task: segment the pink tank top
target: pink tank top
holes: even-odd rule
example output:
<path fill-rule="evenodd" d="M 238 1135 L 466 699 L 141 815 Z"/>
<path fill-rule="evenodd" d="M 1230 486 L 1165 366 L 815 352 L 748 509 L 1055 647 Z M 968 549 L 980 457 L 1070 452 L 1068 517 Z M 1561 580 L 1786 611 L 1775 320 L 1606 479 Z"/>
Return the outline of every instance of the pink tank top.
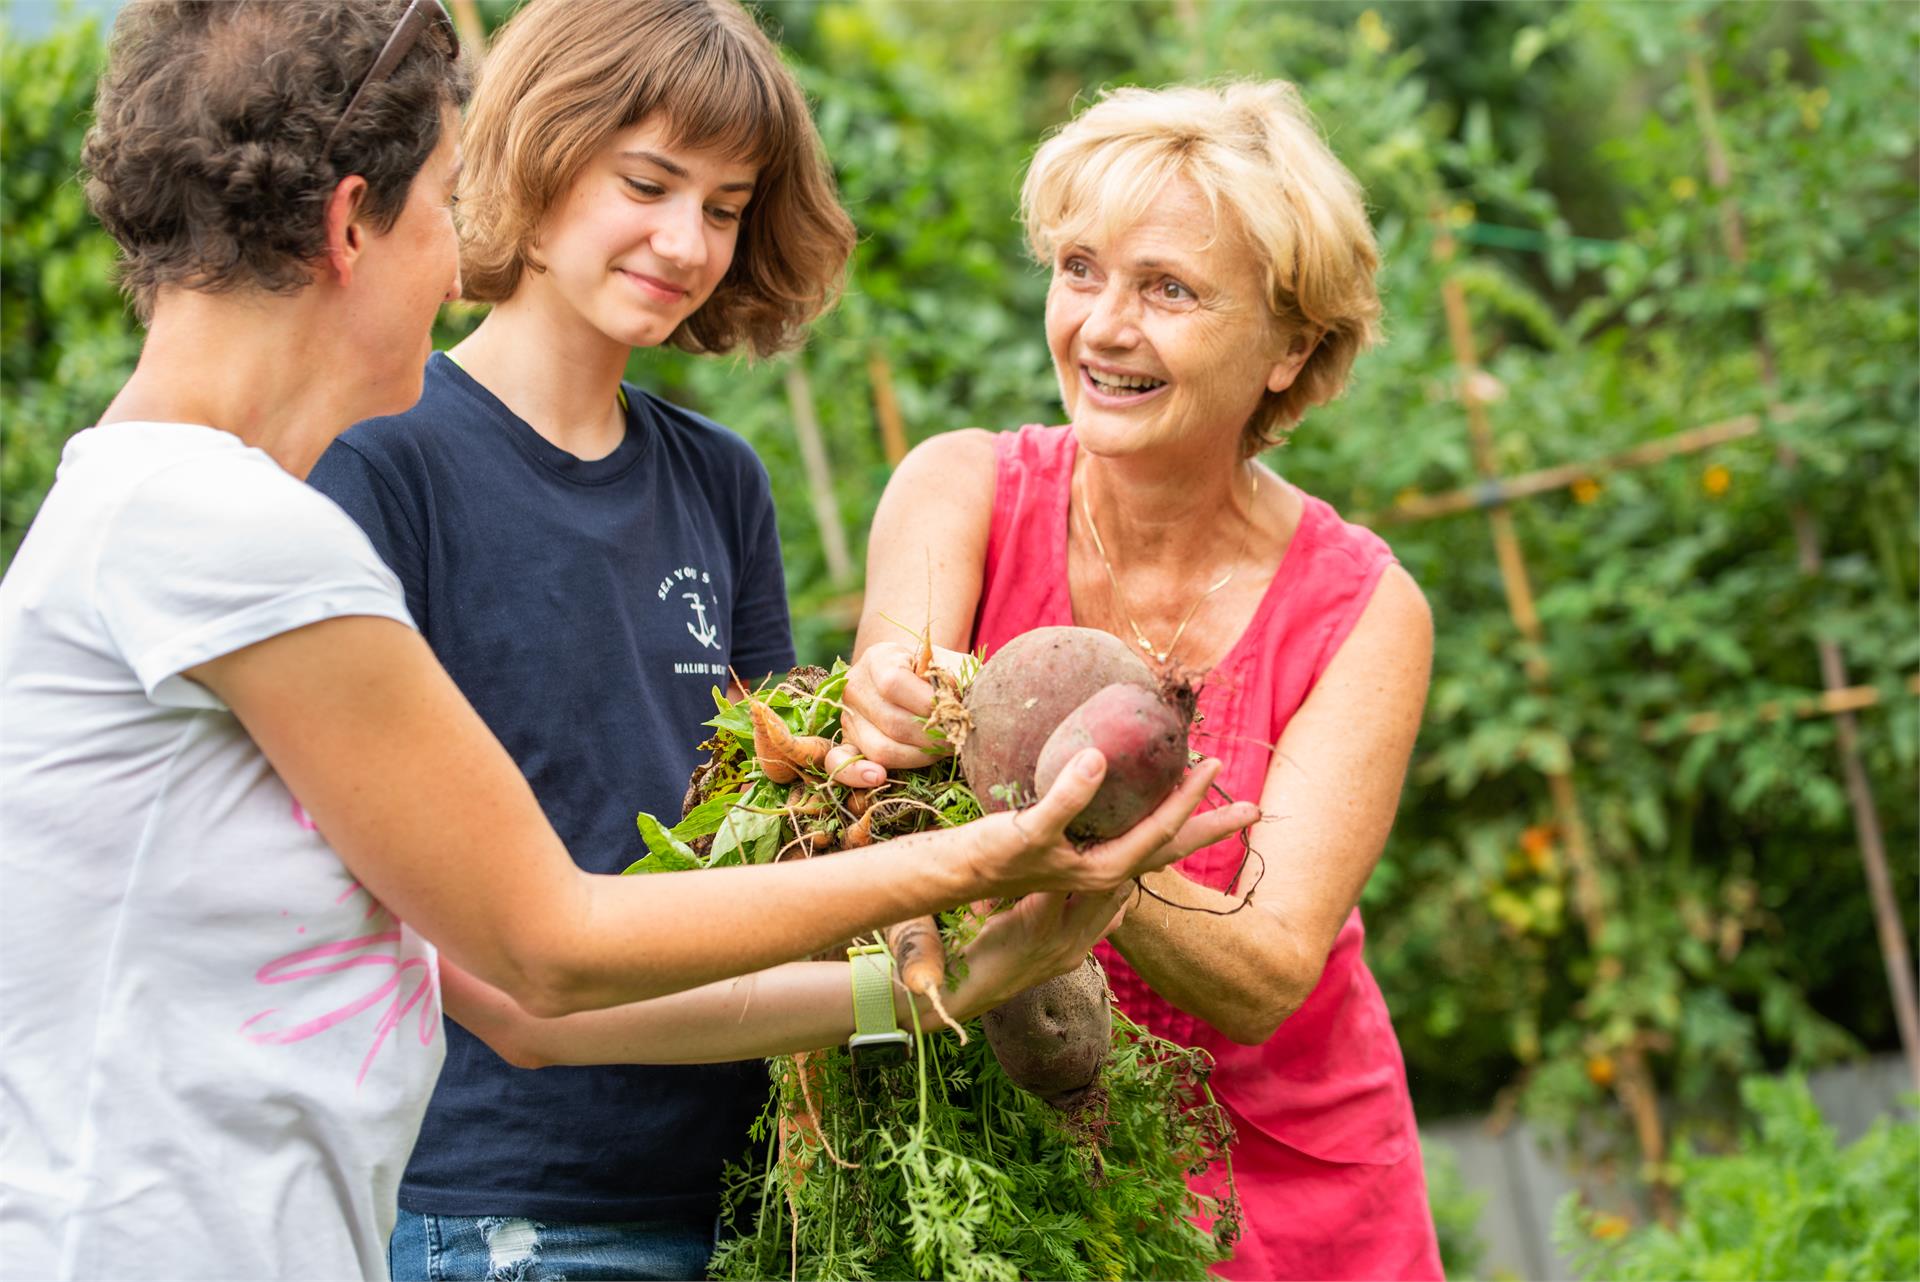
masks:
<path fill-rule="evenodd" d="M 1160 1036 L 1209 1050 L 1218 1065 L 1210 1083 L 1241 1132 L 1232 1159 L 1247 1226 L 1234 1262 L 1219 1271 L 1227 1276 L 1290 1277 L 1289 1261 L 1307 1276 L 1432 1276 L 1438 1269 L 1365 1256 L 1298 1256 L 1285 1241 L 1293 1225 L 1316 1214 L 1314 1190 L 1279 1178 L 1288 1161 L 1273 1142 L 1321 1162 L 1388 1167 L 1415 1153 L 1404 1196 L 1377 1189 L 1367 1200 L 1367 1234 L 1389 1227 L 1380 1218 L 1403 1219 L 1404 1236 L 1432 1237 L 1402 1060 L 1381 993 L 1362 959 L 1363 927 L 1357 908 L 1339 932 L 1318 985 L 1304 1005 L 1264 1045 L 1241 1046 L 1159 997 L 1107 943 L 1097 949 L 1122 1011 Z M 1376 534 L 1345 522 L 1324 502 L 1303 494 L 1304 512 L 1280 566 L 1244 633 L 1201 684 L 1193 745 L 1224 763 L 1218 783 L 1233 798 L 1259 800 L 1275 743 L 1357 622 L 1392 554 Z M 1069 428 L 1029 426 L 996 439 L 997 489 L 972 645 L 991 651 L 1032 628 L 1073 624 L 1067 569 L 1068 504 L 1076 444 Z M 1237 839 L 1196 851 L 1176 867 L 1188 879 L 1224 892 L 1232 889 L 1243 858 Z M 1259 869 L 1250 859 L 1241 881 L 1249 883 Z"/>

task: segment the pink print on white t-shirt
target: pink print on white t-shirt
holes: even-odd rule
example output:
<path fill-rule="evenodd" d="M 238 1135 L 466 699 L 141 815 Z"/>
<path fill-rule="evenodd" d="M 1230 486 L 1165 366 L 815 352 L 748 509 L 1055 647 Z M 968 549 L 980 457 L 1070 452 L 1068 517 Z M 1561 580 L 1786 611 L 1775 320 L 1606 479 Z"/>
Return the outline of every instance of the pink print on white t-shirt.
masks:
<path fill-rule="evenodd" d="M 364 922 L 383 917 L 390 927 L 377 922 L 373 931 L 353 938 L 312 945 L 270 960 L 256 971 L 255 978 L 261 984 L 294 984 L 363 967 L 375 968 L 369 979 L 383 981 L 355 998 L 289 1026 L 255 1029 L 263 1021 L 282 1012 L 275 1006 L 250 1016 L 237 1030 L 256 1044 L 285 1045 L 315 1037 L 383 1002 L 387 1003 L 373 1031 L 373 1039 L 354 1081 L 359 1087 L 388 1036 L 412 1010 L 419 1007 L 418 1035 L 421 1046 L 431 1045 L 440 1022 L 438 1003 L 426 1000 L 437 993 L 437 969 L 427 957 L 397 957 L 391 949 L 403 939 L 398 920 L 370 895 Z M 356 880 L 337 900 L 336 905 L 363 888 Z"/>

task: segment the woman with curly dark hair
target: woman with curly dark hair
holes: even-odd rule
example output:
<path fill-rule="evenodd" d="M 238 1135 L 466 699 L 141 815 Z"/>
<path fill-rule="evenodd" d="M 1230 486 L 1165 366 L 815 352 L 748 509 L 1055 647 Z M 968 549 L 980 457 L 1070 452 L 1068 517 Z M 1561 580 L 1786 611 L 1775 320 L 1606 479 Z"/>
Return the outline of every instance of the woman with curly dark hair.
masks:
<path fill-rule="evenodd" d="M 1223 829 L 1202 819 L 1171 839 L 1212 774 L 1202 769 L 1156 820 L 1088 855 L 1060 835 L 1099 781 L 1098 758 L 1026 814 L 808 864 L 623 879 L 587 875 L 568 855 L 525 778 L 422 641 L 401 585 L 349 517 L 300 479 L 347 424 L 415 402 L 435 308 L 458 293 L 456 111 L 468 92 L 452 26 L 436 0 L 151 0 L 122 10 L 86 153 L 89 198 L 122 250 L 126 282 L 150 331 L 136 371 L 98 422 L 67 445 L 56 483 L 0 588 L 0 936 L 7 950 L 0 972 L 0 1255 L 9 1274 L 34 1277 L 385 1277 L 396 1186 L 442 1060 L 441 999 L 515 1057 L 725 1058 L 832 1043 L 853 1027 L 845 966 L 781 965 L 870 927 L 983 897 L 1056 890 L 994 920 L 952 1002 L 969 1008 L 1069 965 L 1114 914 L 1113 887 Z M 715 982 L 774 965 L 750 984 Z M 568 257 L 543 240 L 556 276 Z"/>

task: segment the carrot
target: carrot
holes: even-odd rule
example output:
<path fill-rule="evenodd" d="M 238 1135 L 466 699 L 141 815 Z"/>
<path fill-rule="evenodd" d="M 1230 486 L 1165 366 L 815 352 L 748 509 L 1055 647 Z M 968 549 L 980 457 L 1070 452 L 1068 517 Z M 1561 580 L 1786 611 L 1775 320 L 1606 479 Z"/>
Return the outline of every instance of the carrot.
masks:
<path fill-rule="evenodd" d="M 758 764 L 767 778 L 776 783 L 790 783 L 800 778 L 802 769 L 821 770 L 833 742 L 819 736 L 795 736 L 778 715 L 758 699 L 749 696 L 749 710 L 754 729 L 755 756 Z"/>
<path fill-rule="evenodd" d="M 780 1141 L 783 1148 L 792 1148 L 803 1134 L 813 1140 L 835 1164 L 847 1169 L 859 1169 L 859 1163 L 841 1159 L 834 1150 L 821 1125 L 818 1107 L 814 1099 L 815 1090 L 822 1087 L 824 1069 L 817 1052 L 796 1052 L 792 1057 L 801 1099 L 798 1108 L 783 1113 L 780 1125 Z M 802 1151 L 796 1159 L 793 1184 L 799 1187 L 813 1164 L 813 1158 Z"/>
<path fill-rule="evenodd" d="M 848 850 L 861 848 L 872 844 L 874 839 L 872 833 L 872 822 L 878 810 L 868 809 L 851 824 L 847 826 L 842 835 L 841 850 Z"/>
<path fill-rule="evenodd" d="M 919 649 L 912 667 L 913 675 L 925 678 L 932 666 L 933 658 L 933 647 L 931 641 L 931 632 L 930 627 L 921 636 Z"/>
<path fill-rule="evenodd" d="M 820 792 L 803 784 L 796 783 L 790 790 L 786 800 L 785 808 L 790 817 L 808 817 L 820 814 L 826 810 L 827 802 Z"/>
<path fill-rule="evenodd" d="M 953 1020 L 945 1008 L 941 995 L 945 980 L 945 955 L 937 923 L 932 916 L 924 916 L 891 926 L 885 934 L 886 944 L 897 965 L 900 982 L 911 992 L 926 997 L 943 1022 L 958 1034 L 963 1046 L 969 1041 L 965 1030 Z"/>

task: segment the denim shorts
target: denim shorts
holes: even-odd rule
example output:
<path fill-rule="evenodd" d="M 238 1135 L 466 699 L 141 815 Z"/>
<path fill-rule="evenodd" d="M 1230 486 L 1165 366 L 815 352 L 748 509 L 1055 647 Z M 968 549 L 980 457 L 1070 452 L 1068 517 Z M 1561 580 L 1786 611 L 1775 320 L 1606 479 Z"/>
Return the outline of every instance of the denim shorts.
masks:
<path fill-rule="evenodd" d="M 389 1269 L 396 1282 L 544 1282 L 628 1279 L 673 1282 L 703 1278 L 715 1244 L 715 1219 L 708 1217 L 601 1223 L 560 1223 L 505 1216 L 470 1217 L 412 1213 L 402 1208 L 389 1247 Z"/>

